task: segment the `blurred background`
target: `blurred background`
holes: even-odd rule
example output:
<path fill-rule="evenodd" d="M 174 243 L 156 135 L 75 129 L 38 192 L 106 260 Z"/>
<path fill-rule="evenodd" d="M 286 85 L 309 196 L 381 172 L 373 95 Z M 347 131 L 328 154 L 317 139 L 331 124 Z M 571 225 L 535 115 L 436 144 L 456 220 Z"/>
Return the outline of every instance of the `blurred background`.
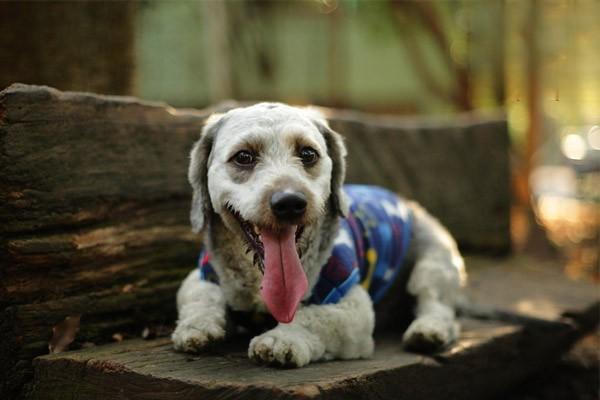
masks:
<path fill-rule="evenodd" d="M 595 0 L 493 0 L 401 1 L 332 0 L 270 1 L 231 1 L 43 2 L 0 2 L 0 88 L 15 82 L 50 85 L 59 89 L 135 96 L 169 103 L 174 106 L 202 108 L 230 98 L 243 101 L 268 100 L 346 108 L 381 114 L 447 116 L 467 112 L 506 113 L 512 141 L 513 195 L 512 233 L 515 249 L 532 251 L 543 257 L 565 257 L 565 272 L 571 279 L 600 279 L 600 2 Z"/>

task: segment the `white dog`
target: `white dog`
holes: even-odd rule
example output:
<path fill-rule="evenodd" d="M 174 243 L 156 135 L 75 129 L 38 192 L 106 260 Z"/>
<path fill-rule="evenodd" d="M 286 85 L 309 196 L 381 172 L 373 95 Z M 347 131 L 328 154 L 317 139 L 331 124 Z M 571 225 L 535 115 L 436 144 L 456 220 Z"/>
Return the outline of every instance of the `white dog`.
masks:
<path fill-rule="evenodd" d="M 249 357 L 261 363 L 297 367 L 319 360 L 364 358 L 372 355 L 374 348 L 373 333 L 375 322 L 373 302 L 384 296 L 400 268 L 412 268 L 406 288 L 416 300 L 415 319 L 403 335 L 404 346 L 411 349 L 434 350 L 442 348 L 457 338 L 459 328 L 455 318 L 454 306 L 465 276 L 463 261 L 452 238 L 440 224 L 415 203 L 405 201 L 382 189 L 364 186 L 343 186 L 346 151 L 341 137 L 330 129 L 323 116 L 311 109 L 302 109 L 276 103 L 263 103 L 210 117 L 191 153 L 189 179 L 194 191 L 191 214 L 194 231 L 202 231 L 205 244 L 200 269 L 192 271 L 182 284 L 177 295 L 179 319 L 172 337 L 176 349 L 191 352 L 199 351 L 231 334 L 240 316 L 246 314 L 246 322 L 263 320 L 265 315 L 274 317 L 272 328 L 251 339 L 248 351 Z"/>

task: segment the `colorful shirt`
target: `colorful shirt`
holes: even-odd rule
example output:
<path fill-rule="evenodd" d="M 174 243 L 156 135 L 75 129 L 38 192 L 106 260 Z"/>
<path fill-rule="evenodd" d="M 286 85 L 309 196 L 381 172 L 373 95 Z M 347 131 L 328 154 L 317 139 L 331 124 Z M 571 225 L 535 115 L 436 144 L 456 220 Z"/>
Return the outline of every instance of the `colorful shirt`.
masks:
<path fill-rule="evenodd" d="M 303 303 L 308 304 L 336 304 L 355 284 L 361 284 L 369 293 L 374 302 L 380 300 L 394 281 L 403 265 L 410 241 L 412 224 L 412 214 L 406 203 L 391 192 L 379 187 L 363 185 L 345 185 L 344 190 L 350 203 L 348 215 L 340 221 L 340 229 L 334 243 L 331 256 L 322 269 L 310 297 Z M 199 261 L 200 279 L 218 283 L 218 278 L 211 265 L 208 253 L 202 252 Z"/>

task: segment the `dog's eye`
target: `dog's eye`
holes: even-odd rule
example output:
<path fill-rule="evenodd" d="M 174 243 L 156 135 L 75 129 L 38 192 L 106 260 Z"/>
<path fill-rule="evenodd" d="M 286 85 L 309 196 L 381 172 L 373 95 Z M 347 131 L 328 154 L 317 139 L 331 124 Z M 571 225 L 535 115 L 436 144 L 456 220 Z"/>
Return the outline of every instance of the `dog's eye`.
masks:
<path fill-rule="evenodd" d="M 312 165 L 317 161 L 319 156 L 317 152 L 317 151 L 310 147 L 304 147 L 299 150 L 299 156 L 301 159 L 303 164 L 307 166 L 311 166 Z"/>
<path fill-rule="evenodd" d="M 254 165 L 256 161 L 256 159 L 255 155 L 250 152 L 245 150 L 241 150 L 234 155 L 232 159 L 238 166 L 247 167 Z"/>

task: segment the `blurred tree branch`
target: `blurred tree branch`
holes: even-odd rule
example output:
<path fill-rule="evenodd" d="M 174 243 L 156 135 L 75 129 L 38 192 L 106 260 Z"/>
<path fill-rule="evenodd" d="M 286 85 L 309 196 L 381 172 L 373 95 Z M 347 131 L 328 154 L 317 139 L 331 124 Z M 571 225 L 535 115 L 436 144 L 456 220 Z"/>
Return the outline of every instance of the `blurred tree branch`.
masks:
<path fill-rule="evenodd" d="M 433 3 L 425 2 L 390 0 L 390 4 L 393 12 L 393 20 L 401 38 L 405 43 L 415 65 L 415 71 L 422 79 L 425 85 L 432 94 L 444 98 L 449 97 L 456 108 L 462 111 L 471 110 L 473 107 L 470 94 L 471 93 L 468 65 L 462 65 L 454 60 L 450 52 L 450 48 L 447 37 L 437 12 Z M 406 35 L 402 28 L 408 17 L 415 17 L 423 31 L 427 32 L 438 49 L 449 70 L 454 75 L 455 89 L 450 93 L 441 86 L 428 67 L 421 48 L 413 35 Z"/>

